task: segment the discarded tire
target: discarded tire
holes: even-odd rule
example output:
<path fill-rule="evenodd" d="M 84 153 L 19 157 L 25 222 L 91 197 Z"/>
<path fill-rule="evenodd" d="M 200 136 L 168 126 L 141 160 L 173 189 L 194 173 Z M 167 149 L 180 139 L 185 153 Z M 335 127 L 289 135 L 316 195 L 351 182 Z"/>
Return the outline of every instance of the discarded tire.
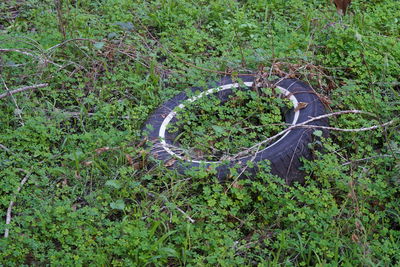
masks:
<path fill-rule="evenodd" d="M 257 163 L 266 160 L 270 160 L 271 173 L 279 176 L 286 180 L 287 184 L 291 184 L 295 181 L 303 183 L 305 174 L 301 169 L 302 164 L 300 158 L 310 159 L 312 155 L 308 145 L 312 141 L 314 129 L 301 127 L 292 129 L 282 136 L 277 140 L 255 154 L 242 157 L 231 161 L 227 164 L 221 164 L 221 162 L 211 162 L 188 159 L 179 155 L 176 151 L 176 144 L 173 143 L 177 133 L 169 133 L 167 129 L 167 125 L 177 121 L 176 116 L 176 108 L 184 108 L 186 102 L 193 102 L 200 98 L 209 94 L 214 94 L 223 101 L 228 99 L 229 95 L 232 94 L 232 88 L 236 88 L 240 86 L 229 77 L 225 77 L 215 86 L 207 89 L 197 88 L 191 88 L 192 93 L 199 91 L 202 92 L 191 97 L 185 92 L 180 93 L 173 98 L 166 102 L 153 113 L 145 123 L 143 130 L 147 135 L 148 140 L 151 142 L 151 154 L 156 158 L 165 162 L 165 166 L 176 169 L 182 173 L 189 168 L 208 168 L 212 165 L 218 165 L 216 168 L 218 178 L 222 181 L 230 174 L 230 169 L 237 166 L 245 167 L 248 161 L 253 161 L 252 168 L 246 167 L 247 174 L 253 175 L 258 171 Z M 293 102 L 294 108 L 290 111 L 286 117 L 286 123 L 294 125 L 301 123 L 315 117 L 325 114 L 325 109 L 323 104 L 310 86 L 296 79 L 285 79 L 277 82 L 277 88 Z M 247 89 L 253 85 L 254 80 L 254 76 L 240 76 L 240 77 Z M 314 125 L 327 126 L 329 121 L 322 119 L 313 121 L 307 125 Z M 305 107 L 300 109 L 299 103 Z"/>

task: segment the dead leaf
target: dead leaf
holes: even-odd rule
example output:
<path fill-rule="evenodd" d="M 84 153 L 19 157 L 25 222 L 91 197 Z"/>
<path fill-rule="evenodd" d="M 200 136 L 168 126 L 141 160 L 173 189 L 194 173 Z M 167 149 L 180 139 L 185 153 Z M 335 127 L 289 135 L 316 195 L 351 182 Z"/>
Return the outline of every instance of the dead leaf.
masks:
<path fill-rule="evenodd" d="M 354 232 L 351 237 L 352 241 L 356 243 L 360 242 L 359 241 L 359 238 Z"/>
<path fill-rule="evenodd" d="M 101 154 L 102 153 L 110 150 L 110 147 L 101 147 L 103 148 L 99 148 L 94 151 L 98 154 Z"/>
<path fill-rule="evenodd" d="M 136 163 L 132 163 L 134 164 L 132 165 L 135 170 L 139 170 L 143 168 L 143 166 L 142 162 L 134 162 Z"/>
<path fill-rule="evenodd" d="M 174 164 L 177 160 L 173 158 L 171 159 L 166 162 L 165 162 L 164 166 L 166 167 L 170 167 L 174 165 Z"/>
<path fill-rule="evenodd" d="M 359 221 L 355 221 L 356 228 L 359 230 L 363 229 L 362 228 L 362 226 Z"/>
<path fill-rule="evenodd" d="M 307 107 L 308 105 L 308 103 L 304 102 L 299 102 L 294 111 L 296 112 Z"/>
<path fill-rule="evenodd" d="M 193 151 L 195 155 L 195 156 L 197 159 L 205 157 L 204 156 L 204 152 L 202 150 L 194 148 Z"/>
<path fill-rule="evenodd" d="M 71 208 L 73 211 L 76 211 L 78 207 L 78 203 L 76 203 L 72 205 Z"/>
<path fill-rule="evenodd" d="M 142 157 L 144 157 L 148 155 L 148 151 L 144 150 L 140 150 L 139 153 Z"/>
<path fill-rule="evenodd" d="M 133 161 L 132 157 L 128 154 L 125 154 L 125 156 L 127 160 L 129 165 L 132 166 L 133 166 Z"/>
<path fill-rule="evenodd" d="M 340 15 L 344 16 L 346 13 L 347 9 L 351 2 L 351 0 L 333 0 L 334 3 L 337 9 L 337 11 Z"/>
<path fill-rule="evenodd" d="M 243 189 L 243 185 L 241 185 L 237 182 L 236 181 L 232 183 L 232 187 L 235 188 L 239 189 Z"/>
<path fill-rule="evenodd" d="M 138 144 L 137 146 L 136 144 L 136 148 L 141 147 L 147 142 L 147 137 L 145 137 L 145 138 L 141 140 Z"/>

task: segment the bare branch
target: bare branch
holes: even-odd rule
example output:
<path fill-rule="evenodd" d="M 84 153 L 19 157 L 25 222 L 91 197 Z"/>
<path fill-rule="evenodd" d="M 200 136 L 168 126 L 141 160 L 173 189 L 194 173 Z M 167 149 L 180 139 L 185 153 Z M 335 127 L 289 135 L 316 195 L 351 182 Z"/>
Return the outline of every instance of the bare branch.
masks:
<path fill-rule="evenodd" d="M 309 128 L 318 128 L 334 130 L 338 131 L 355 132 L 371 130 L 387 126 L 394 123 L 394 120 L 388 122 L 383 124 L 370 127 L 355 129 L 343 129 L 339 128 L 322 126 L 314 125 L 307 125 L 308 123 L 330 117 L 345 114 L 366 114 L 370 115 L 375 116 L 374 114 L 367 112 L 359 110 L 347 110 L 326 114 L 312 118 L 299 124 L 293 125 L 280 132 L 277 134 L 262 141 L 245 150 L 240 152 L 233 157 L 236 158 L 244 156 L 255 149 L 259 149 L 260 146 L 273 140 L 283 135 L 287 132 L 296 128 L 304 127 Z"/>
<path fill-rule="evenodd" d="M 84 38 L 73 38 L 75 39 L 70 39 L 63 41 L 63 42 L 53 46 L 53 47 L 48 48 L 47 51 L 49 51 L 54 50 L 54 49 L 64 45 L 69 42 L 76 41 L 88 41 L 93 43 L 97 42 L 96 40 Z"/>
<path fill-rule="evenodd" d="M 226 194 L 231 187 L 236 183 L 237 183 L 237 181 L 246 170 L 248 167 L 247 163 L 246 165 L 236 177 L 232 183 L 226 188 L 225 193 Z M 253 162 L 255 160 L 256 156 L 256 155 L 258 152 L 261 146 L 258 146 L 256 151 L 255 152 L 253 156 L 250 160 L 250 162 Z"/>
<path fill-rule="evenodd" d="M 29 86 L 23 87 L 10 91 L 7 92 L 0 95 L 0 99 L 4 98 L 4 97 L 13 95 L 20 92 L 34 89 L 46 87 L 48 86 L 48 83 L 42 83 L 44 84 L 40 84 Z"/>
<path fill-rule="evenodd" d="M 22 50 L 16 49 L 8 49 L 0 48 L 0 52 L 14 52 L 18 53 L 32 57 L 39 58 L 38 56 L 28 52 Z"/>
<path fill-rule="evenodd" d="M 325 126 L 311 125 L 303 125 L 297 127 L 304 128 L 316 128 L 330 130 L 336 131 L 351 132 L 357 132 L 373 130 L 375 129 L 384 127 L 394 123 L 395 121 L 396 120 L 391 120 L 391 121 L 384 123 L 380 125 L 375 125 L 370 127 L 366 127 L 354 129 L 347 129 L 332 127 Z"/>
<path fill-rule="evenodd" d="M 342 166 L 350 165 L 351 164 L 360 162 L 365 161 L 372 159 L 378 158 L 391 157 L 393 156 L 391 155 L 384 154 L 382 155 L 378 155 L 364 158 L 355 160 L 348 161 L 342 164 Z"/>
<path fill-rule="evenodd" d="M 41 56 L 30 53 L 19 49 L 8 49 L 0 48 L 0 52 L 14 52 L 29 56 L 34 58 L 38 60 L 38 62 L 42 64 L 46 64 L 48 62 L 60 68 L 62 68 L 62 66 L 52 61 L 44 56 Z"/>

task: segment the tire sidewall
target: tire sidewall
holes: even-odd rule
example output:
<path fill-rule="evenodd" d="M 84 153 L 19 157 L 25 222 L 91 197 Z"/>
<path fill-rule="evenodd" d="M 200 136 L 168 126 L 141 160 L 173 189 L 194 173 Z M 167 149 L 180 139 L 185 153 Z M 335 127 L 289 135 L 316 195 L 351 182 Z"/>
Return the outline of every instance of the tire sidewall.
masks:
<path fill-rule="evenodd" d="M 301 128 L 295 128 L 283 137 L 265 149 L 258 151 L 255 155 L 251 155 L 240 159 L 220 164 L 215 163 L 195 162 L 188 160 L 175 160 L 173 155 L 164 149 L 159 136 L 160 128 L 165 118 L 175 109 L 195 94 L 213 88 L 235 83 L 240 79 L 243 82 L 254 82 L 254 76 L 245 76 L 239 76 L 233 82 L 232 77 L 228 76 L 223 77 L 219 82 L 207 88 L 202 88 L 196 87 L 190 88 L 189 92 L 182 92 L 166 102 L 152 113 L 144 125 L 143 131 L 147 133 L 147 137 L 150 142 L 150 147 L 151 155 L 157 159 L 169 163 L 165 164 L 183 174 L 187 169 L 199 168 L 209 170 L 215 170 L 218 179 L 223 180 L 230 176 L 232 167 L 239 173 L 245 168 L 248 176 L 254 175 L 258 170 L 258 163 L 268 160 L 270 163 L 271 172 L 285 179 L 288 185 L 295 181 L 302 182 L 304 178 L 304 172 L 300 170 L 301 166 L 300 157 L 311 158 L 311 152 L 307 145 L 312 141 L 312 135 L 313 129 Z M 307 103 L 307 106 L 299 111 L 299 116 L 297 120 L 297 124 L 308 120 L 313 117 L 319 116 L 325 114 L 325 108 L 312 88 L 307 84 L 296 79 L 284 79 L 275 84 L 287 90 L 300 102 Z M 172 144 L 176 136 L 167 131 L 164 139 L 167 144 Z M 231 93 L 224 91 L 215 92 L 218 98 L 225 98 Z M 319 120 L 308 123 L 311 125 L 327 125 L 327 120 Z M 294 110 L 292 109 L 289 113 L 289 118 L 293 118 Z M 170 122 L 177 122 L 176 116 Z M 254 164 L 247 164 L 250 160 Z"/>

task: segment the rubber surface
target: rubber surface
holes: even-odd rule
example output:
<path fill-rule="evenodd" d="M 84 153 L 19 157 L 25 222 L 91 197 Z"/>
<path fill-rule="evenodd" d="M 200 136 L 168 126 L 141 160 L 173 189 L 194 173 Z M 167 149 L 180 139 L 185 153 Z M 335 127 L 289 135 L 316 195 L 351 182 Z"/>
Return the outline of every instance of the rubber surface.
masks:
<path fill-rule="evenodd" d="M 294 181 L 303 182 L 305 174 L 300 169 L 302 165 L 300 158 L 303 157 L 307 159 L 311 159 L 311 152 L 307 145 L 312 141 L 312 134 L 315 129 L 303 128 L 295 128 L 283 137 L 271 145 L 264 149 L 259 151 L 256 155 L 252 155 L 221 165 L 216 168 L 218 178 L 222 181 L 230 175 L 230 169 L 238 165 L 244 167 L 249 160 L 253 160 L 254 164 L 252 168 L 246 167 L 245 176 L 251 176 L 258 171 L 257 162 L 268 160 L 270 161 L 271 173 L 282 177 L 288 184 L 292 184 Z M 172 111 L 189 99 L 193 99 L 193 93 L 208 90 L 209 88 L 192 88 L 189 93 L 183 92 L 166 102 L 153 113 L 145 123 L 143 129 L 151 143 L 151 154 L 156 158 L 165 162 L 166 166 L 176 169 L 182 173 L 189 168 L 208 168 L 215 163 L 195 161 L 188 159 L 178 159 L 169 150 L 168 145 L 175 145 L 174 140 L 178 133 L 170 133 L 166 129 L 164 138 L 160 138 L 160 129 L 166 117 L 173 115 Z M 325 114 L 325 109 L 323 104 L 310 86 L 303 82 L 296 79 L 284 79 L 276 85 L 287 90 L 295 97 L 297 101 L 307 103 L 307 106 L 299 111 L 296 124 L 303 122 L 311 118 Z M 230 89 L 215 93 L 222 101 L 227 100 L 232 91 Z M 218 83 L 210 88 L 213 88 L 234 83 L 230 77 L 226 76 Z M 286 116 L 286 123 L 292 123 L 295 114 L 294 110 L 290 110 Z M 318 125 L 327 126 L 329 122 L 325 119 L 310 122 L 309 125 Z M 253 76 L 238 77 L 245 83 L 249 83 L 255 81 Z M 171 119 L 171 124 L 177 120 L 174 116 Z M 240 173 L 241 169 L 236 170 Z"/>

